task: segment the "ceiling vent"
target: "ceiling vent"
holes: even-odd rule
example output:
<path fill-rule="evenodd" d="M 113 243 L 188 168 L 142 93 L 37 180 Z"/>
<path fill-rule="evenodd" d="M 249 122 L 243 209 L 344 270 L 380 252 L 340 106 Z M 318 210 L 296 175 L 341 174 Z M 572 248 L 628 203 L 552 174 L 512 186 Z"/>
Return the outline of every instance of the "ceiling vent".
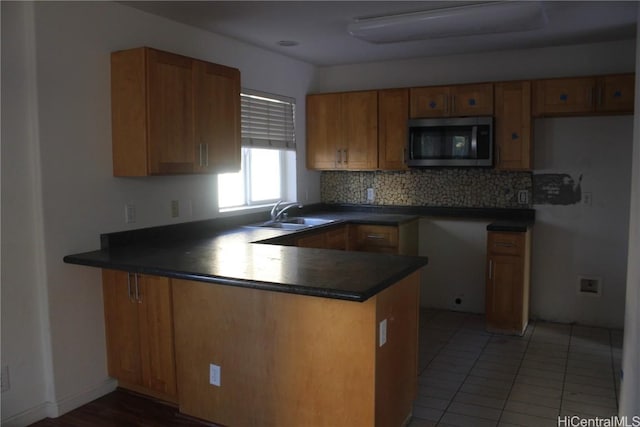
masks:
<path fill-rule="evenodd" d="M 347 28 L 350 35 L 365 41 L 378 44 L 430 39 L 528 31 L 542 28 L 546 26 L 548 21 L 542 2 L 503 1 L 499 2 L 482 3 L 424 11 L 384 16 L 365 18 L 356 18 Z"/>

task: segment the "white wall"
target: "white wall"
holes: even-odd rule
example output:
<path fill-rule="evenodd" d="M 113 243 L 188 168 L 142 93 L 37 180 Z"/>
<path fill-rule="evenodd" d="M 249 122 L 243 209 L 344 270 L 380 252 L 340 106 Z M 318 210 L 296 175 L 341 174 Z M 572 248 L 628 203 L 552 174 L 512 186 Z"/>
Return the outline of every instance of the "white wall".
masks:
<path fill-rule="evenodd" d="M 23 4 L 2 2 L 2 107 L 1 126 L 2 154 L 2 193 L 1 198 L 2 220 L 1 231 L 2 241 L 1 312 L 1 365 L 9 367 L 10 390 L 2 394 L 1 402 L 3 418 L 23 412 L 25 420 L 36 421 L 46 412 L 44 403 L 51 388 L 50 351 L 45 334 L 48 325 L 46 291 L 43 287 L 43 258 L 42 211 L 39 196 L 38 150 L 34 124 L 37 119 L 35 115 L 35 88 L 33 77 L 33 28 L 29 28 L 33 9 Z"/>
<path fill-rule="evenodd" d="M 640 210 L 640 75 L 636 74 L 636 89 L 632 165 L 631 202 L 629 228 L 629 241 L 627 279 L 625 320 L 622 369 L 624 373 L 621 384 L 621 396 L 619 410 L 619 415 L 631 417 L 640 415 L 640 261 Z M 636 60 L 637 68 L 640 67 L 640 49 L 636 53 Z M 640 31 L 637 36 L 640 47 Z M 640 23 L 640 10 L 637 17 Z"/>
<path fill-rule="evenodd" d="M 486 220 L 468 220 L 435 217 L 420 219 L 419 242 L 419 254 L 430 257 L 428 267 L 422 270 L 420 302 L 421 306 L 426 307 L 477 313 L 484 313 L 485 307 L 486 227 L 490 221 Z M 459 305 L 455 302 L 458 298 L 462 301 Z"/>
<path fill-rule="evenodd" d="M 548 168 L 557 173 L 585 172 L 582 189 L 593 192 L 594 206 L 587 212 L 580 206 L 558 207 L 536 207 L 538 216 L 533 233 L 532 315 L 551 320 L 576 321 L 592 325 L 622 327 L 626 252 L 626 224 L 628 216 L 628 187 L 630 178 L 631 118 L 627 116 L 578 119 L 539 120 L 534 135 L 535 169 Z M 635 40 L 605 43 L 394 61 L 320 68 L 312 90 L 319 92 L 509 80 L 632 72 L 635 66 Z M 427 268 L 422 289 L 422 304 L 431 307 L 485 311 L 482 303 L 484 266 L 480 266 L 479 228 L 475 221 L 457 221 L 445 223 L 433 223 L 421 231 L 421 254 L 434 257 Z M 450 239 L 444 245 L 446 252 L 456 252 L 453 246 L 470 255 L 467 275 L 449 280 L 445 272 L 451 265 L 437 266 L 441 248 L 433 247 L 429 232 L 443 239 Z M 578 273 L 602 276 L 604 289 L 600 299 L 578 298 L 575 290 Z M 457 294 L 466 294 L 468 307 L 452 306 L 451 300 Z M 557 143 L 561 151 L 555 152 L 549 147 Z M 465 242 L 456 228 L 470 238 Z M 564 306 L 568 297 L 572 304 Z M 557 248 L 565 248 L 560 255 Z"/>
<path fill-rule="evenodd" d="M 170 199 L 192 200 L 193 215 L 181 221 L 204 219 L 216 216 L 215 178 L 207 176 L 188 176 L 137 178 L 112 178 L 110 115 L 110 51 L 146 45 L 240 68 L 244 87 L 288 96 L 297 99 L 298 167 L 298 194 L 301 201 L 308 190 L 310 202 L 319 201 L 319 174 L 304 170 L 304 100 L 314 73 L 314 66 L 111 2 L 62 2 L 2 3 L 3 80 L 2 191 L 2 266 L 2 363 L 10 365 L 12 390 L 2 395 L 2 421 L 8 425 L 26 424 L 36 414 L 57 415 L 112 389 L 106 370 L 100 270 L 64 264 L 61 259 L 67 254 L 98 249 L 100 233 L 172 223 L 168 208 Z M 137 204 L 137 223 L 125 226 L 123 208 L 125 201 Z M 36 91 L 35 107 L 28 104 L 21 89 L 26 86 Z M 41 247 L 45 250 L 42 260 L 32 255 Z M 5 134 L 5 117 L 12 122 Z M 24 41 L 36 37 L 32 47 Z M 51 376 L 50 388 L 44 380 Z M 37 213 L 41 205 L 42 221 Z M 15 244 L 17 250 L 5 250 Z"/>
<path fill-rule="evenodd" d="M 583 194 L 590 191 L 593 204 L 555 205 L 536 205 L 536 222 L 533 233 L 531 301 L 531 317 L 553 321 L 570 322 L 619 328 L 623 327 L 627 255 L 629 209 L 629 192 L 631 180 L 631 160 L 633 125 L 633 116 L 612 116 L 608 117 L 592 117 L 536 119 L 534 130 L 534 157 L 535 173 L 567 173 L 576 180 L 583 174 L 581 185 Z M 578 275 L 602 278 L 602 296 L 577 294 Z"/>
<path fill-rule="evenodd" d="M 635 45 L 633 40 L 606 43 L 494 52 L 438 57 L 337 66 L 320 68 L 313 86 L 314 92 L 322 92 L 448 84 L 473 83 L 487 81 L 497 81 L 602 74 L 634 71 Z"/>

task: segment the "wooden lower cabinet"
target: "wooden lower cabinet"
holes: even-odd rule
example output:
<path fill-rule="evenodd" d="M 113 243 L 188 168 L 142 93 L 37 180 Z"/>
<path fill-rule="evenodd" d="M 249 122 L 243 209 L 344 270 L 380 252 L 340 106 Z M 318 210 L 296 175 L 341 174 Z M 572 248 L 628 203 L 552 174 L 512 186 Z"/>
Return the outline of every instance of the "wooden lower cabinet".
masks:
<path fill-rule="evenodd" d="M 492 332 L 497 332 L 522 335 L 528 325 L 529 311 L 530 265 L 530 253 L 531 231 L 525 232 L 489 232 L 487 242 L 486 307 L 487 329 Z"/>
<path fill-rule="evenodd" d="M 200 282 L 173 280 L 178 381 L 181 412 L 222 425 L 241 426 L 328 426 L 347 425 L 397 427 L 406 422 L 411 413 L 417 386 L 417 355 L 419 284 L 420 275 L 416 272 L 362 303 L 229 286 L 218 286 Z M 220 366 L 220 387 L 209 384 L 209 372 L 211 363 Z M 386 343 L 380 345 L 379 324 L 386 319 Z"/>
<path fill-rule="evenodd" d="M 177 394 L 173 326 L 173 312 L 170 279 L 165 277 L 142 275 L 113 270 L 104 269 L 102 273 L 106 338 L 109 375 L 117 379 L 121 387 L 126 388 L 170 402 L 177 403 Z"/>
<path fill-rule="evenodd" d="M 326 249 L 347 250 L 347 225 L 337 225 L 339 226 L 332 227 L 326 230 L 320 230 L 314 233 L 303 236 L 296 239 L 296 246 L 301 247 Z"/>
<path fill-rule="evenodd" d="M 349 250 L 372 252 L 407 255 L 418 255 L 418 232 L 419 220 L 414 220 L 394 226 L 384 225 L 358 224 L 350 224 L 349 233 Z"/>

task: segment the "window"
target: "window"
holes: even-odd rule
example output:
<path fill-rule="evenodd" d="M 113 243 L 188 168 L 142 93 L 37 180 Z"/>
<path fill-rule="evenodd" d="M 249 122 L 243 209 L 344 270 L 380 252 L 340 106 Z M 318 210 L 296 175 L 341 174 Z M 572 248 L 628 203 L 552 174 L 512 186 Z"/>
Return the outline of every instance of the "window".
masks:
<path fill-rule="evenodd" d="M 271 204 L 281 199 L 295 199 L 295 157 L 294 104 L 292 99 L 247 90 L 243 90 L 241 97 L 242 164 L 239 172 L 218 175 L 218 206 L 221 211 L 238 209 Z"/>

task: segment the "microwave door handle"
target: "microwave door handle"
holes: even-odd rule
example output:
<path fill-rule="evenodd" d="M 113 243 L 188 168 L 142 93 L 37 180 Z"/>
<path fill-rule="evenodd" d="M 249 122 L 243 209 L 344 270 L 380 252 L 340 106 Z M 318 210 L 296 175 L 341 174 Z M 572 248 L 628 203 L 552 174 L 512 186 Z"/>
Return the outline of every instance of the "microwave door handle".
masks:
<path fill-rule="evenodd" d="M 478 126 L 476 125 L 477 126 L 472 126 L 471 145 L 471 154 L 473 159 L 477 159 L 477 134 Z"/>
<path fill-rule="evenodd" d="M 414 154 L 414 135 L 411 131 L 410 133 L 409 148 L 409 159 L 407 160 L 413 160 L 415 159 Z"/>

